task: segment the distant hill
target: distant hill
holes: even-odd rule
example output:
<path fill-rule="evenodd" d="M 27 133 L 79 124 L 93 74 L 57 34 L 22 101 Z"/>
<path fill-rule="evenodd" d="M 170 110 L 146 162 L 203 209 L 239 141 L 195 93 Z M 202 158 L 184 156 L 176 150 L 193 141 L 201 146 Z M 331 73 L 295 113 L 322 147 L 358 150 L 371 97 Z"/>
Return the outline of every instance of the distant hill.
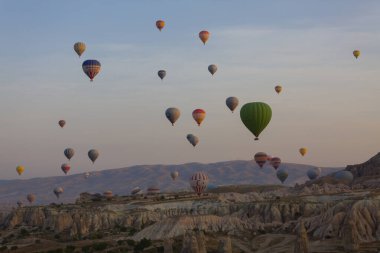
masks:
<path fill-rule="evenodd" d="M 142 165 L 116 169 L 111 169 L 94 172 L 86 179 L 83 174 L 76 174 L 72 175 L 29 179 L 25 180 L 0 180 L 0 205 L 4 205 L 14 204 L 19 200 L 27 203 L 25 196 L 29 193 L 34 193 L 36 196 L 36 204 L 47 204 L 52 202 L 73 202 L 82 192 L 97 193 L 102 193 L 107 190 L 112 190 L 114 194 L 123 195 L 128 195 L 134 187 L 140 187 L 144 192 L 148 186 L 158 186 L 163 192 L 185 190 L 190 190 L 188 180 L 193 172 L 200 171 L 204 171 L 209 175 L 210 183 L 215 186 L 220 185 L 243 185 L 253 184 L 257 185 L 276 184 L 280 184 L 276 176 L 276 172 L 272 167 L 266 166 L 261 170 L 254 162 L 237 160 L 238 161 L 230 161 L 206 164 L 196 163 L 190 163 L 179 165 Z M 313 166 L 307 165 L 284 163 L 280 168 L 286 168 L 290 175 L 284 184 L 290 186 L 296 183 L 302 183 L 307 180 L 306 171 Z M 58 201 L 53 193 L 53 189 L 58 186 L 64 187 L 64 192 Z M 322 176 L 342 169 L 341 168 L 322 168 Z M 174 182 L 170 176 L 171 171 L 179 171 L 179 176 Z"/>

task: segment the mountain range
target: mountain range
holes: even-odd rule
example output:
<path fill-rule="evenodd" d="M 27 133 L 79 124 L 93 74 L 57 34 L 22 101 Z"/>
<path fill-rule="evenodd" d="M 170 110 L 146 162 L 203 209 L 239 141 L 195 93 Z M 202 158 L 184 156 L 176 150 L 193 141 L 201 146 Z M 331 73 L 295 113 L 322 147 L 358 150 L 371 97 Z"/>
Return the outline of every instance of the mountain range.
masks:
<path fill-rule="evenodd" d="M 265 166 L 261 169 L 252 161 L 234 160 L 236 161 L 229 161 L 206 164 L 196 163 L 190 163 L 178 165 L 141 165 L 115 169 L 110 169 L 92 172 L 87 179 L 84 174 L 78 174 L 20 180 L 0 180 L 0 206 L 6 206 L 13 205 L 20 200 L 26 204 L 26 195 L 32 193 L 36 195 L 36 202 L 33 204 L 46 204 L 54 202 L 65 203 L 74 202 L 81 192 L 98 193 L 102 193 L 107 190 L 111 190 L 113 194 L 122 195 L 129 195 L 132 189 L 139 186 L 143 191 L 152 186 L 161 188 L 161 192 L 184 191 L 190 191 L 189 183 L 189 179 L 194 172 L 203 171 L 208 174 L 210 180 L 209 185 L 213 186 L 228 185 L 252 185 L 281 184 L 276 175 L 276 170 L 269 166 Z M 315 166 L 289 163 L 283 163 L 280 168 L 287 169 L 289 176 L 283 185 L 291 186 L 297 183 L 303 183 L 308 180 L 306 174 L 307 170 Z M 53 193 L 53 189 L 58 186 L 63 188 L 64 192 L 58 201 Z M 322 168 L 322 175 L 326 175 L 344 168 Z M 170 173 L 173 171 L 179 171 L 179 177 L 175 180 L 171 180 Z"/>

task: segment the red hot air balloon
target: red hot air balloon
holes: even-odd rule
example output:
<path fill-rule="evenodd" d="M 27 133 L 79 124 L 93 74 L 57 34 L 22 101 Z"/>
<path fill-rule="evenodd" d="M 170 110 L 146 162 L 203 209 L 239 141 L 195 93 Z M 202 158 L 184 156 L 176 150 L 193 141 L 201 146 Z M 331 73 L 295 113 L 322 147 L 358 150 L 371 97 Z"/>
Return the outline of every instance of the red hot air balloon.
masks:
<path fill-rule="evenodd" d="M 205 118 L 206 116 L 206 112 L 202 109 L 197 109 L 193 111 L 192 115 L 195 121 L 197 122 L 198 126 L 200 126 L 200 125 Z"/>
<path fill-rule="evenodd" d="M 67 174 L 71 167 L 68 163 L 63 163 L 65 164 L 62 164 L 61 168 L 64 173 Z"/>

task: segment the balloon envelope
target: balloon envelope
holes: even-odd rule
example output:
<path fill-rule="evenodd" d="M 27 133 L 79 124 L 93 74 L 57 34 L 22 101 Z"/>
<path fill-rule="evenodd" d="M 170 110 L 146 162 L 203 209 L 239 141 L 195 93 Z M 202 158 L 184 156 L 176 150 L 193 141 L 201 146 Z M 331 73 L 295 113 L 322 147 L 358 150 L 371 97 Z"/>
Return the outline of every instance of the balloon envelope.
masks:
<path fill-rule="evenodd" d="M 209 72 L 213 75 L 215 74 L 218 68 L 217 69 L 217 65 L 213 64 L 209 65 L 208 68 Z"/>
<path fill-rule="evenodd" d="M 158 72 L 158 76 L 159 76 L 162 81 L 166 75 L 166 71 L 164 70 L 159 70 Z"/>
<path fill-rule="evenodd" d="M 198 126 L 200 126 L 202 122 L 205 118 L 206 116 L 206 112 L 202 109 L 195 109 L 192 114 L 193 117 L 196 122 L 197 122 Z"/>
<path fill-rule="evenodd" d="M 343 170 L 344 171 L 340 171 L 336 173 L 335 173 L 334 177 L 336 180 L 341 181 L 345 183 L 347 183 L 347 184 L 352 182 L 354 178 L 353 174 L 349 171 Z"/>
<path fill-rule="evenodd" d="M 94 78 L 100 71 L 101 67 L 101 66 L 100 62 L 96 60 L 87 60 L 83 62 L 82 67 L 83 70 L 85 74 L 89 77 L 92 82 Z"/>
<path fill-rule="evenodd" d="M 92 149 L 88 151 L 88 156 L 90 160 L 94 163 L 97 158 L 98 158 L 99 154 L 99 153 L 96 149 Z"/>
<path fill-rule="evenodd" d="M 272 158 L 271 158 L 270 162 L 271 166 L 275 168 L 277 170 L 281 164 L 281 159 L 278 157 L 274 157 Z"/>
<path fill-rule="evenodd" d="M 66 123 L 65 120 L 59 120 L 59 122 L 58 123 L 61 128 L 63 128 L 64 127 Z"/>
<path fill-rule="evenodd" d="M 156 22 L 156 26 L 160 31 L 164 28 L 165 24 L 166 23 L 162 20 L 157 20 Z"/>
<path fill-rule="evenodd" d="M 29 203 L 33 203 L 35 201 L 36 197 L 34 194 L 28 194 L 27 197 L 27 201 L 28 199 Z"/>
<path fill-rule="evenodd" d="M 204 30 L 199 33 L 199 37 L 203 43 L 204 44 L 207 42 L 210 36 L 210 33 L 207 31 Z"/>
<path fill-rule="evenodd" d="M 102 194 L 108 199 L 109 199 L 113 197 L 113 192 L 109 190 L 106 191 Z"/>
<path fill-rule="evenodd" d="M 62 187 L 56 187 L 53 191 L 57 198 L 59 198 L 59 197 L 64 191 Z"/>
<path fill-rule="evenodd" d="M 207 187 L 207 185 L 209 181 L 208 175 L 206 173 L 202 172 L 195 172 L 191 177 L 189 182 L 191 187 L 198 195 L 199 196 L 202 194 Z"/>
<path fill-rule="evenodd" d="M 313 180 L 320 176 L 321 172 L 321 169 L 316 167 L 315 168 L 311 168 L 307 171 L 307 175 L 310 180 Z"/>
<path fill-rule="evenodd" d="M 308 151 L 307 148 L 303 148 L 305 147 L 299 149 L 299 153 L 303 156 L 305 156 L 306 155 Z"/>
<path fill-rule="evenodd" d="M 256 138 L 254 139 L 258 141 L 258 138 L 261 133 L 266 127 L 269 123 L 271 119 L 272 115 L 272 111 L 270 107 L 270 106 L 265 103 L 261 102 L 253 102 L 245 104 L 241 109 L 240 112 L 240 116 L 243 123 L 251 132 Z"/>
<path fill-rule="evenodd" d="M 234 112 L 234 111 L 238 105 L 239 103 L 239 101 L 237 97 L 229 97 L 226 99 L 226 103 L 227 107 L 232 111 L 230 112 Z"/>
<path fill-rule="evenodd" d="M 267 154 L 263 152 L 259 152 L 255 154 L 254 159 L 255 161 L 259 166 L 261 169 L 267 161 L 268 159 L 268 158 Z"/>
<path fill-rule="evenodd" d="M 174 172 L 170 172 L 172 173 L 170 174 L 172 179 L 174 180 L 179 176 L 179 172 L 177 171 L 172 171 Z"/>
<path fill-rule="evenodd" d="M 284 183 L 284 182 L 287 178 L 288 177 L 288 173 L 287 170 L 283 169 L 279 169 L 276 174 L 278 179 L 283 183 Z"/>
<path fill-rule="evenodd" d="M 69 161 L 72 157 L 73 157 L 75 153 L 74 149 L 70 148 L 67 148 L 64 150 L 64 154 Z"/>
<path fill-rule="evenodd" d="M 176 108 L 172 107 L 170 108 L 168 108 L 165 112 L 165 114 L 167 118 L 172 124 L 174 127 L 174 124 L 178 119 L 180 116 L 180 110 Z"/>
<path fill-rule="evenodd" d="M 189 142 L 195 147 L 199 142 L 199 138 L 196 136 L 192 134 L 188 134 L 186 137 Z"/>
<path fill-rule="evenodd" d="M 282 90 L 282 86 L 278 85 L 276 86 L 275 87 L 275 91 L 279 94 Z"/>
<path fill-rule="evenodd" d="M 86 49 L 86 47 L 85 43 L 81 42 L 78 42 L 74 44 L 74 50 L 78 55 L 80 57 Z"/>
<path fill-rule="evenodd" d="M 16 170 L 19 175 L 22 175 L 25 170 L 24 166 L 18 166 L 17 165 Z"/>
<path fill-rule="evenodd" d="M 68 163 L 65 163 L 61 165 L 61 170 L 66 174 L 67 174 L 71 167 Z"/>
<path fill-rule="evenodd" d="M 358 50 L 354 50 L 353 53 L 354 57 L 357 59 L 360 55 L 360 51 Z"/>

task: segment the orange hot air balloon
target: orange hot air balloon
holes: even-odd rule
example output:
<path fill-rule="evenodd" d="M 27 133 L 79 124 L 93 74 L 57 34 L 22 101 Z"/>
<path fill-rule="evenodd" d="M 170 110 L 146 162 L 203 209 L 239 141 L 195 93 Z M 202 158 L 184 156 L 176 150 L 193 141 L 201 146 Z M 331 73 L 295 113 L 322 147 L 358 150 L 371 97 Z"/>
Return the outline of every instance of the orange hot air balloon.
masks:
<path fill-rule="evenodd" d="M 156 26 L 160 31 L 164 28 L 165 24 L 165 21 L 161 20 L 157 20 L 156 22 Z"/>
<path fill-rule="evenodd" d="M 195 109 L 192 114 L 193 118 L 197 123 L 199 127 L 200 125 L 205 118 L 206 116 L 206 112 L 202 109 Z"/>
<path fill-rule="evenodd" d="M 204 44 L 205 46 L 205 44 L 209 38 L 210 34 L 208 31 L 203 30 L 203 32 L 202 30 L 199 34 L 199 37 Z"/>

